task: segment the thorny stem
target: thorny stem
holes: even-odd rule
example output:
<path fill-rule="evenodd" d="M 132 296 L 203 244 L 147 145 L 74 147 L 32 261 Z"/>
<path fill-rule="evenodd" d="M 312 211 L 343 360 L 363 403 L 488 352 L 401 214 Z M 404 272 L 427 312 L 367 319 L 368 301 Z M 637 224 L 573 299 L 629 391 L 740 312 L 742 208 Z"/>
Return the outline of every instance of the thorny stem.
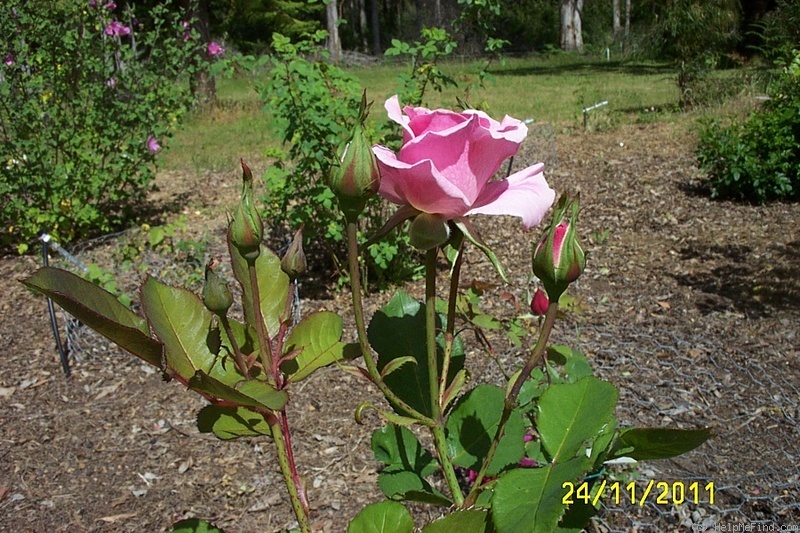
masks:
<path fill-rule="evenodd" d="M 492 460 L 511 414 L 516 406 L 516 402 L 522 386 L 529 377 L 533 369 L 540 361 L 547 345 L 548 339 L 554 325 L 558 310 L 558 302 L 550 302 L 540 334 L 528 360 L 522 370 L 517 376 L 505 400 L 504 409 L 497 430 L 496 434 L 471 490 L 464 502 L 465 507 L 474 505 L 479 493 L 479 489 L 484 478 L 489 465 Z"/>
<path fill-rule="evenodd" d="M 439 368 L 437 355 L 436 334 L 436 266 L 438 251 L 438 247 L 426 252 L 426 298 L 425 302 L 426 318 L 426 342 L 431 409 L 432 417 L 435 423 L 431 428 L 434 443 L 446 482 L 451 492 L 455 505 L 461 506 L 464 499 L 452 464 L 449 458 L 444 427 L 445 423 L 443 418 L 439 392 Z M 446 384 L 446 375 L 442 382 Z"/>
<path fill-rule="evenodd" d="M 298 521 L 300 530 L 304 533 L 311 533 L 309 513 L 309 504 L 302 481 L 297 472 L 291 445 L 291 436 L 286 415 L 285 409 L 281 409 L 277 415 L 279 420 L 275 420 L 275 414 L 271 414 L 268 418 L 282 475 L 286 484 L 293 510 Z"/>
<path fill-rule="evenodd" d="M 460 276 L 460 272 L 463 261 L 463 240 L 458 249 L 456 259 L 452 271 L 448 301 L 447 321 L 445 332 L 445 346 L 443 358 L 442 369 L 439 385 L 438 399 L 441 406 L 444 402 L 444 397 L 447 387 L 447 379 L 449 372 L 453 346 L 455 338 L 455 325 L 456 303 Z"/>
<path fill-rule="evenodd" d="M 432 428 L 435 424 L 433 419 L 424 415 L 410 406 L 393 392 L 384 382 L 373 358 L 368 341 L 363 310 L 362 291 L 358 261 L 359 255 L 357 237 L 357 225 L 356 221 L 347 220 L 348 252 L 348 259 L 350 279 L 354 313 L 358 339 L 361 352 L 370 377 L 389 402 L 409 416 L 414 418 L 424 425 Z"/>

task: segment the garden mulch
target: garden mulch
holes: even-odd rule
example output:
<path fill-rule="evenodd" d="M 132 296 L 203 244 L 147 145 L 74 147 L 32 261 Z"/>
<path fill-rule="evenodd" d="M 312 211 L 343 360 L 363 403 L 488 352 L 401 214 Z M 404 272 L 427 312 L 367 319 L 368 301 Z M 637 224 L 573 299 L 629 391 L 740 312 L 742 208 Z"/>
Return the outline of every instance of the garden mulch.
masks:
<path fill-rule="evenodd" d="M 702 192 L 693 154 L 695 138 L 682 122 L 623 125 L 605 133 L 570 130 L 537 136 L 535 130 L 514 163 L 515 169 L 545 158 L 549 183 L 558 191 L 580 191 L 582 202 L 581 234 L 590 266 L 571 292 L 576 299 L 553 333 L 553 341 L 583 349 L 601 376 L 621 388 L 617 415 L 622 425 L 712 427 L 715 437 L 697 450 L 677 460 L 645 462 L 635 468 L 642 487 L 650 480 L 714 482 L 714 502 L 702 490 L 698 502 L 634 505 L 608 497 L 592 531 L 674 531 L 697 525 L 741 523 L 796 524 L 800 521 L 800 393 L 800 204 L 776 203 L 765 206 L 711 200 Z M 40 265 L 38 257 L 0 257 L 0 526 L 2 532 L 162 531 L 178 518 L 198 516 L 212 521 L 229 532 L 275 531 L 292 526 L 291 511 L 269 442 L 246 439 L 224 443 L 197 431 L 194 418 L 204 401 L 174 383 L 164 384 L 156 371 L 85 332 L 68 380 L 62 375 L 43 301 L 17 283 Z M 341 532 L 361 507 L 380 498 L 376 485 L 378 466 L 369 450 L 370 435 L 380 422 L 373 417 L 360 427 L 352 414 L 362 400 L 381 401 L 352 376 L 332 367 L 318 372 L 298 386 L 289 409 L 299 465 L 307 483 L 316 531 Z M 524 233 L 516 219 L 475 217 L 484 238 L 497 251 L 509 273 L 511 286 L 501 286 L 483 257 L 470 250 L 462 279 L 495 283 L 483 297 L 487 310 L 507 319 L 515 313 L 503 290 L 523 301 L 529 286 L 530 248 L 539 231 Z M 171 208 L 168 217 L 184 214 L 189 230 L 222 242 L 225 218 L 218 210 L 235 202 L 239 186 L 237 171 L 223 174 L 160 173 L 154 202 Z M 301 287 L 304 313 L 325 309 L 345 313 L 348 337 L 352 338 L 347 294 L 334 292 L 332 284 Z M 499 382 L 499 370 L 477 353 L 469 352 L 474 382 Z M 522 361 L 522 352 L 496 339 L 495 349 L 506 366 Z M 82 252 L 93 260 L 111 257 L 112 239 Z M 414 506 L 418 525 L 436 516 L 437 510 Z M 388 291 L 368 298 L 372 311 L 391 297 Z M 420 282 L 409 283 L 403 288 L 418 298 L 423 293 Z M 139 274 L 120 272 L 136 281 Z"/>

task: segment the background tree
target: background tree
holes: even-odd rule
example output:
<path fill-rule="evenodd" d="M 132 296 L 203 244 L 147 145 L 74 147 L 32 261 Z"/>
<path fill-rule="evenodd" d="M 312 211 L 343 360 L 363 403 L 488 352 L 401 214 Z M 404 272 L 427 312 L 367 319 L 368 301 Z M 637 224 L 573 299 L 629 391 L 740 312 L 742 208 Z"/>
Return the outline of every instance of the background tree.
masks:
<path fill-rule="evenodd" d="M 584 47 L 582 29 L 582 21 L 581 17 L 584 4 L 584 0 L 561 0 L 560 8 L 561 32 L 561 48 L 566 51 L 582 51 Z"/>

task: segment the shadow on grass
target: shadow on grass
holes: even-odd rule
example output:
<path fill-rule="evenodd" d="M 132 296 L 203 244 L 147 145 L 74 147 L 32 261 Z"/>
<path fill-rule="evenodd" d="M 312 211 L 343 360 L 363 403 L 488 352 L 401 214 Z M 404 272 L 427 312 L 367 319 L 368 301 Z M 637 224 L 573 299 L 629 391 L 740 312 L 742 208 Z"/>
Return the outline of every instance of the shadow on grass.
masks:
<path fill-rule="evenodd" d="M 702 242 L 697 242 L 680 250 L 681 259 L 688 261 L 694 259 L 700 260 L 700 271 L 673 276 L 680 284 L 697 290 L 702 295 L 695 300 L 698 308 L 705 313 L 724 311 L 733 309 L 749 317 L 757 318 L 777 312 L 800 312 L 800 241 L 795 240 L 786 244 L 773 243 L 758 257 L 754 257 L 751 247 L 734 245 L 723 246 Z M 704 262 L 714 265 L 710 270 L 702 269 Z"/>
<path fill-rule="evenodd" d="M 577 73 L 592 74 L 602 74 L 612 72 L 635 75 L 673 74 L 674 68 L 671 63 L 636 63 L 621 61 L 615 61 L 603 62 L 594 60 L 578 61 L 571 61 L 558 64 L 548 60 L 538 64 L 527 63 L 526 65 L 517 67 L 511 66 L 492 69 L 492 75 L 499 76 L 562 75 L 573 75 Z"/>

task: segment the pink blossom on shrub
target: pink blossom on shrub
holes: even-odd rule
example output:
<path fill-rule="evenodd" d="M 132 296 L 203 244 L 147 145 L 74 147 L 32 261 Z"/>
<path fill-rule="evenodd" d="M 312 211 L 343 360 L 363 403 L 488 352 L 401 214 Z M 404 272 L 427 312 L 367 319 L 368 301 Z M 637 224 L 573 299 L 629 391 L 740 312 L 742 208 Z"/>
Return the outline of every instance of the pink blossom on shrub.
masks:
<path fill-rule="evenodd" d="M 474 214 L 511 215 L 521 217 L 524 227 L 528 229 L 540 223 L 555 197 L 555 193 L 547 184 L 542 173 L 543 165 L 537 164 L 521 170 L 502 180 L 490 181 L 505 160 L 516 154 L 527 133 L 527 128 L 522 121 L 506 116 L 500 123 L 481 111 L 470 110 L 460 113 L 442 109 L 436 110 L 408 107 L 401 109 L 398 97 L 393 95 L 385 104 L 389 118 L 401 125 L 404 131 L 404 144 L 397 154 L 382 145 L 373 147 L 379 163 L 382 178 L 380 193 L 391 202 L 401 205 L 409 205 L 420 211 L 451 219 Z"/>
<path fill-rule="evenodd" d="M 152 135 L 148 137 L 147 142 L 147 146 L 148 150 L 152 153 L 155 153 L 159 151 L 161 147 L 157 140 L 154 136 L 153 137 Z"/>
<path fill-rule="evenodd" d="M 106 81 L 106 85 L 110 88 L 112 89 L 115 88 L 117 82 L 116 81 L 113 77 L 109 77 Z"/>
<path fill-rule="evenodd" d="M 106 34 L 112 36 L 123 36 L 131 34 L 131 29 L 128 27 L 115 20 L 112 21 L 106 26 L 105 31 Z"/>
<path fill-rule="evenodd" d="M 111 11 L 115 10 L 117 6 L 115 2 L 114 1 L 110 1 L 106 3 L 104 7 L 109 11 Z"/>
<path fill-rule="evenodd" d="M 207 51 L 209 55 L 214 56 L 222 55 L 225 51 L 224 48 L 214 41 L 207 44 Z"/>
<path fill-rule="evenodd" d="M 5 56 L 3 62 L 6 66 L 12 66 L 15 62 L 15 58 L 13 54 L 14 53 L 8 52 Z"/>

